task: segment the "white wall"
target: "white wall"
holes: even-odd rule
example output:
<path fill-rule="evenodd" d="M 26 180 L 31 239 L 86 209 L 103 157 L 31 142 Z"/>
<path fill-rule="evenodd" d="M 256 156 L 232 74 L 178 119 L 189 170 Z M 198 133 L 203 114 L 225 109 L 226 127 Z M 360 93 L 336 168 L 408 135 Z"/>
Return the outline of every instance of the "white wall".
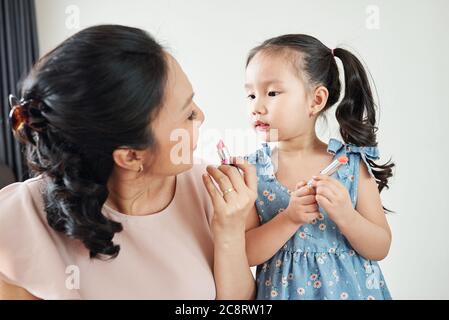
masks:
<path fill-rule="evenodd" d="M 316 36 L 330 47 L 341 43 L 356 49 L 366 62 L 376 82 L 381 104 L 379 143 L 384 159 L 392 156 L 397 165 L 397 170 L 390 190 L 383 193 L 384 204 L 398 213 L 389 215 L 394 238 L 390 256 L 381 264 L 392 294 L 397 299 L 449 299 L 449 240 L 449 211 L 447 182 L 449 178 L 446 162 L 448 157 L 449 109 L 448 96 L 449 50 L 447 13 L 449 9 L 449 2 L 445 0 L 420 1 L 380 0 L 313 1 L 287 0 L 268 1 L 144 0 L 110 1 L 102 0 L 36 0 L 41 53 L 44 53 L 80 29 L 71 29 L 72 4 L 79 10 L 80 28 L 101 23 L 116 23 L 140 27 L 149 31 L 171 51 L 180 62 L 194 86 L 197 96 L 196 101 L 204 110 L 206 117 L 200 149 L 209 152 L 206 157 L 215 157 L 211 130 L 220 130 L 224 135 L 225 129 L 233 128 L 244 130 L 248 128 L 246 102 L 243 89 L 244 61 L 248 50 L 268 37 L 288 33 L 308 33 Z M 379 29 L 369 29 L 374 21 L 368 12 L 370 4 L 379 9 Z M 245 152 L 233 145 L 233 140 L 229 138 L 231 147 L 237 153 Z M 331 121 L 330 132 L 336 133 L 335 121 Z M 320 134 L 327 140 L 330 134 L 325 130 Z"/>

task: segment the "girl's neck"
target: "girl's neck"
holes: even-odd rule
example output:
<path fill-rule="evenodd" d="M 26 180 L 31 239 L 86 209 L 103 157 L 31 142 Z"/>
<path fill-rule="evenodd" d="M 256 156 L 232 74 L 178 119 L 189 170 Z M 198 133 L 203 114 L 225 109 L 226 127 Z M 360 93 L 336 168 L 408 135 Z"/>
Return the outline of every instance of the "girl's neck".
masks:
<path fill-rule="evenodd" d="M 317 174 L 321 168 L 332 160 L 332 156 L 327 151 L 327 145 L 318 139 L 315 134 L 298 136 L 292 139 L 279 141 L 278 147 L 274 149 L 271 158 L 274 170 L 275 176 L 279 183 L 289 190 L 295 190 L 296 184 L 300 181 L 308 181 L 312 176 Z"/>
<path fill-rule="evenodd" d="M 290 139 L 286 140 L 279 141 L 277 145 L 277 150 L 280 155 L 289 157 L 290 156 L 300 156 L 314 152 L 318 150 L 322 150 L 325 145 L 321 140 L 317 137 L 315 132 L 311 132 L 313 133 L 300 135 Z"/>

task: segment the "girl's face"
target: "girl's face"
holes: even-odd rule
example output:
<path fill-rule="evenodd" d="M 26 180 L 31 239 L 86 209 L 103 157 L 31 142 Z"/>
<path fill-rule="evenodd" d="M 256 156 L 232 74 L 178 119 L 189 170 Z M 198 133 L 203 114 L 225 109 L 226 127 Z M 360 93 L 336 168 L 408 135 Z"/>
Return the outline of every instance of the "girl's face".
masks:
<path fill-rule="evenodd" d="M 274 53 L 261 51 L 255 55 L 249 64 L 246 70 L 246 82 L 245 87 L 247 94 L 252 116 L 253 128 L 259 132 L 263 133 L 264 139 L 268 142 L 285 141 L 310 132 L 314 129 L 315 122 L 313 117 L 310 116 L 313 99 L 311 94 L 311 90 L 307 82 L 305 75 L 298 73 L 291 60 L 294 55 L 286 53 L 278 52 Z"/>

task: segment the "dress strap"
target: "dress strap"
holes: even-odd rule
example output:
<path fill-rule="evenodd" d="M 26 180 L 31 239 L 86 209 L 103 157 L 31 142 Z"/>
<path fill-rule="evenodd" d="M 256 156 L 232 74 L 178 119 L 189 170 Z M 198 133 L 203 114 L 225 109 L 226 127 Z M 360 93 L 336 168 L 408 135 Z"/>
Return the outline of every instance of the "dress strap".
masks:
<path fill-rule="evenodd" d="M 336 139 L 331 139 L 328 145 L 328 152 L 335 155 L 345 155 L 349 157 L 351 153 L 352 154 L 359 154 L 361 158 L 366 165 L 371 176 L 374 177 L 371 166 L 368 162 L 368 159 L 374 161 L 379 159 L 379 151 L 377 146 L 357 146 L 353 144 L 345 144 L 340 141 Z"/>
<path fill-rule="evenodd" d="M 263 143 L 261 148 L 252 154 L 243 158 L 255 166 L 257 170 L 257 175 L 267 176 L 271 177 L 274 176 L 274 168 L 271 159 L 272 152 L 271 148 L 268 143 Z"/>

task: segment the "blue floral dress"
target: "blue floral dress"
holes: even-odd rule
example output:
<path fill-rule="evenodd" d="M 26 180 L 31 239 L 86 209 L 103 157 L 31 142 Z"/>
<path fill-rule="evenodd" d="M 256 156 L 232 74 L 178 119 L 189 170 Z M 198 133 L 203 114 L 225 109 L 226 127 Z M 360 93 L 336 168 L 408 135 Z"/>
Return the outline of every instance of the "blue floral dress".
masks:
<path fill-rule="evenodd" d="M 359 255 L 353 248 L 324 210 L 320 208 L 320 215 L 318 219 L 310 224 L 301 226 L 289 240 L 270 260 L 257 267 L 257 299 L 290 300 L 306 299 L 310 300 L 333 299 L 391 299 L 389 291 L 377 262 L 368 260 Z M 290 198 L 289 191 L 277 181 L 271 159 L 272 152 L 269 145 L 264 143 L 262 148 L 246 158 L 256 166 L 258 178 L 258 197 L 256 205 L 261 224 L 268 222 L 288 206 Z M 371 175 L 373 175 L 367 159 L 375 160 L 379 158 L 377 147 L 360 147 L 350 144 L 346 145 L 335 139 L 331 139 L 328 146 L 328 152 L 333 154 L 335 159 L 345 154 L 349 159 L 348 163 L 340 168 L 333 176 L 341 182 L 348 190 L 354 207 L 356 205 L 360 160 L 365 161 Z"/>

